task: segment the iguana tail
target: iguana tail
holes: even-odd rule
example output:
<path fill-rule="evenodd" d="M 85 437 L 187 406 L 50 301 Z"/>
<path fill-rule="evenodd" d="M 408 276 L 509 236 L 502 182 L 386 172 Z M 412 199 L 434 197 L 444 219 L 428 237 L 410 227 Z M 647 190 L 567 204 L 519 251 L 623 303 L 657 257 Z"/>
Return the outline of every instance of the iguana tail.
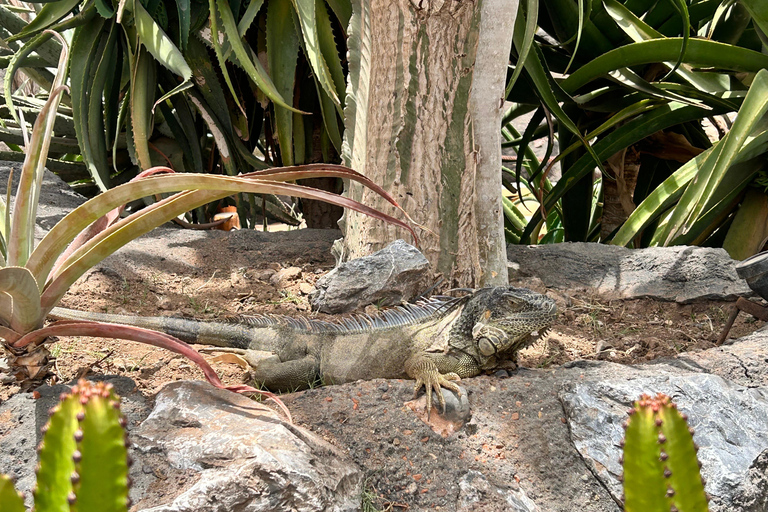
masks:
<path fill-rule="evenodd" d="M 56 307 L 49 313 L 49 317 L 59 320 L 81 320 L 126 325 L 159 331 L 173 336 L 188 343 L 202 344 L 222 347 L 243 348 L 253 348 L 253 342 L 254 336 L 253 329 L 246 325 L 231 323 L 208 322 L 174 317 L 146 317 L 88 312 Z"/>

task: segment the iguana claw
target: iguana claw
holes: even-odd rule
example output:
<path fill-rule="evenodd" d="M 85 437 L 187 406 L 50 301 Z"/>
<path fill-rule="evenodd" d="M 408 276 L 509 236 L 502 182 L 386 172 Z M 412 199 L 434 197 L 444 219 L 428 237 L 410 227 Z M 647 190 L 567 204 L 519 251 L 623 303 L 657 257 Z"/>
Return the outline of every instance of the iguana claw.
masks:
<path fill-rule="evenodd" d="M 460 380 L 459 375 L 453 372 L 442 374 L 435 368 L 424 370 L 421 374 L 416 377 L 416 382 L 414 388 L 414 399 L 423 385 L 426 393 L 426 404 L 427 416 L 429 419 L 432 405 L 432 395 L 433 389 L 444 414 L 445 411 L 445 401 L 441 387 L 443 387 L 454 392 L 460 397 L 461 391 L 458 385 L 454 381 Z"/>

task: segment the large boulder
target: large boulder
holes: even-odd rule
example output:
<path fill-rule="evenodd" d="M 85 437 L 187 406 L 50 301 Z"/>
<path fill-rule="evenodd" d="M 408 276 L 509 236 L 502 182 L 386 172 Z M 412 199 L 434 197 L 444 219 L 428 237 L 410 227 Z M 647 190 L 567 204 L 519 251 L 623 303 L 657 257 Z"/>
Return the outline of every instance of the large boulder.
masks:
<path fill-rule="evenodd" d="M 734 300 L 737 296 L 748 295 L 752 293 L 745 281 L 737 276 L 734 262 L 723 249 L 682 246 L 662 248 L 628 249 L 623 247 L 581 242 L 531 246 L 509 245 L 507 250 L 511 278 L 517 280 L 533 277 L 540 279 L 546 287 L 572 291 L 582 289 L 594 290 L 605 299 L 619 299 L 647 297 L 684 303 L 709 300 Z"/>

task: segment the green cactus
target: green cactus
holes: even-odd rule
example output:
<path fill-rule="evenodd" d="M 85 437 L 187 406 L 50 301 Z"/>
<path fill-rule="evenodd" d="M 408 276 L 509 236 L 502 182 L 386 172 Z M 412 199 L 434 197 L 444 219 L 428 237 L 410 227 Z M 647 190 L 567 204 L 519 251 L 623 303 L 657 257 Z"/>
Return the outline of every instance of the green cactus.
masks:
<path fill-rule="evenodd" d="M 43 428 L 44 436 L 38 448 L 39 456 L 36 487 L 34 491 L 34 511 L 41 512 L 126 512 L 129 506 L 128 491 L 129 486 L 127 444 L 125 437 L 125 420 L 119 409 L 119 398 L 114 392 L 111 385 L 80 380 L 68 394 L 62 394 L 60 403 L 50 411 L 51 418 Z M 22 499 L 7 476 L 0 475 L 0 511 L 23 512 L 24 508 Z"/>
<path fill-rule="evenodd" d="M 708 508 L 708 499 L 704 489 L 704 481 L 700 474 L 700 464 L 696 455 L 698 449 L 693 440 L 693 429 L 688 426 L 685 415 L 681 414 L 668 396 L 659 393 L 655 398 L 643 394 L 630 412 L 630 418 L 624 425 L 626 431 L 623 458 L 623 480 L 626 512 L 706 512 Z"/>

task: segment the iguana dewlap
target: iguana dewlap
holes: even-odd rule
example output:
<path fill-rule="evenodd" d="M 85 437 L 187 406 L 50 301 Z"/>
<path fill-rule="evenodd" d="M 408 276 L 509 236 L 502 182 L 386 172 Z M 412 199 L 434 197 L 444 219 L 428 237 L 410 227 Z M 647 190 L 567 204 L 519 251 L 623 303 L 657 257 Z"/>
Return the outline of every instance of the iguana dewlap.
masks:
<path fill-rule="evenodd" d="M 243 316 L 226 322 L 210 322 L 171 317 L 146 317 L 93 313 L 57 308 L 50 315 L 58 319 L 97 321 L 143 327 L 167 333 L 189 343 L 272 352 L 274 356 L 262 360 L 254 369 L 255 381 L 274 391 L 292 391 L 305 388 L 318 381 L 324 384 L 338 384 L 362 379 L 411 377 L 416 380 L 416 391 L 425 385 L 429 405 L 433 389 L 442 403 L 441 386 L 459 392 L 454 380 L 477 375 L 483 370 L 495 367 L 501 359 L 514 359 L 518 351 L 535 341 L 534 333 L 546 330 L 556 318 L 557 308 L 552 299 L 524 288 L 497 287 L 480 289 L 461 297 L 438 297 L 381 311 L 374 315 L 354 315 L 334 322 L 274 315 Z"/>

